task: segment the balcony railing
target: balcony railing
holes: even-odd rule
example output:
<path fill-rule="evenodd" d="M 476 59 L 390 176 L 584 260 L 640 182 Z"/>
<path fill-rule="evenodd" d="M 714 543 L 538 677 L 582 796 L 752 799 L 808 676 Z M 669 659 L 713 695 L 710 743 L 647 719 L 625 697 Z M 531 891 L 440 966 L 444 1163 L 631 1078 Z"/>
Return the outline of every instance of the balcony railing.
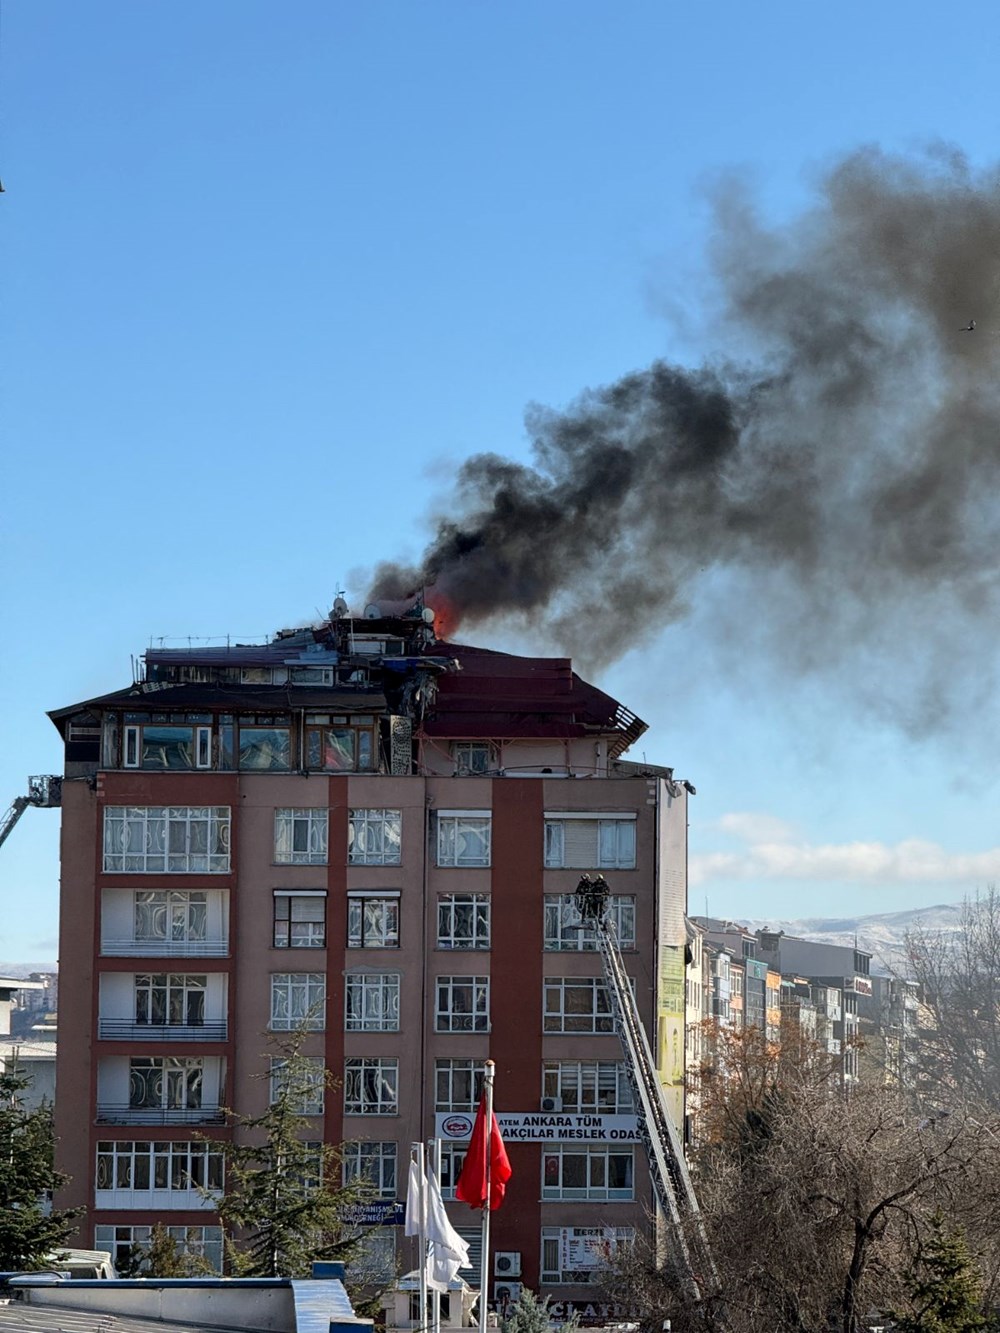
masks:
<path fill-rule="evenodd" d="M 229 952 L 228 940 L 223 938 L 198 940 L 131 939 L 104 938 L 101 944 L 101 956 L 174 957 L 227 957 Z"/>
<path fill-rule="evenodd" d="M 170 1041 L 220 1042 L 227 1040 L 228 1024 L 226 1019 L 212 1020 L 194 1025 L 151 1024 L 99 1018 L 99 1039 L 110 1040 L 132 1040 L 144 1043 Z"/>
<path fill-rule="evenodd" d="M 99 1103 L 96 1118 L 98 1124 L 135 1125 L 150 1125 L 225 1124 L 225 1110 L 218 1106 L 188 1107 L 166 1107 L 132 1106 L 127 1104 Z"/>

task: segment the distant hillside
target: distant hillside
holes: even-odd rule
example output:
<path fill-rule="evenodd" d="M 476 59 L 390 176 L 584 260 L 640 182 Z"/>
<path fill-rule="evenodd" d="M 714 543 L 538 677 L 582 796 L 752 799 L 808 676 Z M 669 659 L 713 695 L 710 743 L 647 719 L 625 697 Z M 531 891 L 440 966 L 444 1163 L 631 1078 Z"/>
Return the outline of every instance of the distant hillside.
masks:
<path fill-rule="evenodd" d="M 57 971 L 57 965 L 54 961 L 21 963 L 4 962 L 0 960 L 0 976 L 11 978 L 26 979 L 32 972 L 53 973 Z"/>
<path fill-rule="evenodd" d="M 810 918 L 786 921 L 770 919 L 746 919 L 739 922 L 752 930 L 761 929 L 781 930 L 790 935 L 831 944 L 853 945 L 856 938 L 858 947 L 871 953 L 878 971 L 892 970 L 901 964 L 904 954 L 904 940 L 908 932 L 920 930 L 945 936 L 958 934 L 961 929 L 962 904 L 951 904 L 902 911 L 841 918 Z"/>

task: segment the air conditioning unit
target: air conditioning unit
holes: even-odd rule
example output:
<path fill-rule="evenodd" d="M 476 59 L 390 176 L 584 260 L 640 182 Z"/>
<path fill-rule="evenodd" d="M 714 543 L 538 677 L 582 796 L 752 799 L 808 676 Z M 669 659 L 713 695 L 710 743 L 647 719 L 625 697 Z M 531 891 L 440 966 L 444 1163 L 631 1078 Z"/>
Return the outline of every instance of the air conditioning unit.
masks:
<path fill-rule="evenodd" d="M 519 1277 L 521 1273 L 521 1252 L 498 1252 L 494 1255 L 494 1274 L 499 1277 Z"/>
<path fill-rule="evenodd" d="M 519 1282 L 509 1282 L 505 1281 L 494 1283 L 494 1302 L 498 1307 L 505 1308 L 517 1302 L 523 1285 Z"/>
<path fill-rule="evenodd" d="M 561 1113 L 563 1108 L 562 1105 L 562 1099 L 559 1097 L 546 1096 L 541 1099 L 541 1108 L 542 1112 L 555 1113 Z"/>

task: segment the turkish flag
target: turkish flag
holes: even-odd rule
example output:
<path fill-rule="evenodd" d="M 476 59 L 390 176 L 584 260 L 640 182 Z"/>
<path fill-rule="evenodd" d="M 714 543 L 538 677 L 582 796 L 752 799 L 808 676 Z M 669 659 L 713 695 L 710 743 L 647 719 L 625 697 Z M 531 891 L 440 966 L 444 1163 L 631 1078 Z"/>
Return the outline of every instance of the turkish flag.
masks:
<path fill-rule="evenodd" d="M 491 1116 L 492 1124 L 487 1132 L 485 1093 L 480 1102 L 466 1157 L 455 1190 L 455 1197 L 475 1208 L 483 1208 L 486 1204 L 488 1187 L 490 1211 L 497 1209 L 503 1200 L 507 1183 L 511 1179 L 512 1171 L 495 1116 Z"/>

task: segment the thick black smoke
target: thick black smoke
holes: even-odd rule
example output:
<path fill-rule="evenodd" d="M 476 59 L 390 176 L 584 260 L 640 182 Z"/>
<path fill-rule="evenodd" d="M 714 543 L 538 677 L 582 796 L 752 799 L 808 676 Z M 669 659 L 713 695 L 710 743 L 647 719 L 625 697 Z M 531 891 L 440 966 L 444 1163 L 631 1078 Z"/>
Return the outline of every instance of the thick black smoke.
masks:
<path fill-rule="evenodd" d="M 852 673 L 861 694 L 886 702 L 913 729 L 935 725 L 971 695 L 984 700 L 994 685 L 1000 522 L 1000 174 L 973 172 L 958 154 L 938 153 L 916 162 L 872 151 L 855 153 L 826 175 L 817 207 L 783 231 L 761 225 L 748 199 L 735 187 L 717 195 L 712 252 L 720 361 L 694 370 L 659 363 L 583 395 L 565 412 L 532 407 L 526 416 L 536 464 L 530 468 L 492 454 L 472 456 L 460 469 L 452 514 L 442 520 L 418 570 L 381 565 L 371 596 L 399 598 L 424 585 L 439 591 L 466 624 L 513 615 L 592 666 L 608 662 L 692 608 L 740 652 L 796 670 Z"/>

